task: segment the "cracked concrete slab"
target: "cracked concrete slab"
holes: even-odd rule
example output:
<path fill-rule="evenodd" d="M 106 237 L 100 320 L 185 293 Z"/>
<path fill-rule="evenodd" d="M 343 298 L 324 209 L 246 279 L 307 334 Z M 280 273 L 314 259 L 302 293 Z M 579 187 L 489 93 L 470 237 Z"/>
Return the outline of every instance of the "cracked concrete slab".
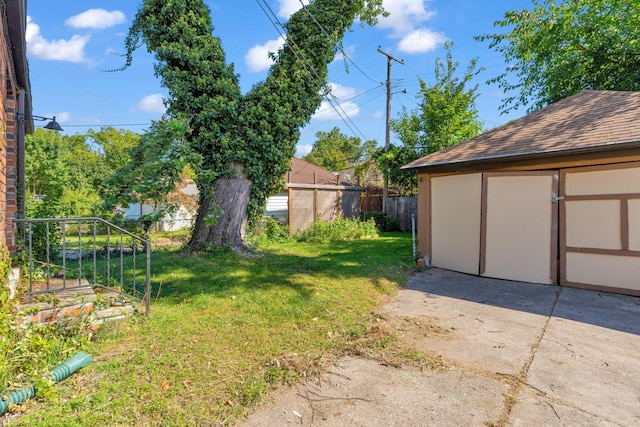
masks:
<path fill-rule="evenodd" d="M 403 320 L 387 324 L 397 326 L 396 332 L 405 344 L 448 362 L 450 368 L 437 372 L 404 367 L 400 369 L 381 366 L 376 361 L 360 359 L 345 359 L 322 379 L 280 392 L 265 408 L 249 417 L 245 426 L 260 426 L 293 424 L 335 426 L 428 426 L 432 425 L 507 426 L 617 426 L 640 425 L 640 298 L 575 289 L 483 278 L 437 269 L 417 273 L 384 309 L 386 318 Z M 429 324 L 417 334 L 402 326 Z"/>

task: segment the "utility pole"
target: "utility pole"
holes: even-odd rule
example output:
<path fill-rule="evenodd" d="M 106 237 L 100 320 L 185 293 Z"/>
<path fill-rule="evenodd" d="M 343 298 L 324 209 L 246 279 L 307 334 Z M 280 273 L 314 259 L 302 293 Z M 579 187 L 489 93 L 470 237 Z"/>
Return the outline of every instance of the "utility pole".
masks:
<path fill-rule="evenodd" d="M 378 52 L 379 52 L 387 57 L 387 77 L 386 86 L 387 90 L 386 109 L 386 119 L 385 142 L 385 153 L 387 153 L 390 147 L 390 123 L 392 88 L 391 82 L 392 60 L 404 65 L 404 60 L 399 60 L 390 54 L 385 52 L 378 46 Z M 389 166 L 389 162 L 387 158 L 386 163 L 386 170 L 384 174 L 383 201 L 383 212 L 387 214 L 388 194 Z"/>

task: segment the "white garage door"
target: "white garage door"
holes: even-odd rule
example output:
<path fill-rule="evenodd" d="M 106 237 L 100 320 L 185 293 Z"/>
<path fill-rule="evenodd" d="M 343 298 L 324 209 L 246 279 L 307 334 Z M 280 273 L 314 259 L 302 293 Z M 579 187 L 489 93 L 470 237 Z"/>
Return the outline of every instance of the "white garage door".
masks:
<path fill-rule="evenodd" d="M 437 267 L 473 274 L 479 274 L 479 256 L 481 225 L 480 217 L 481 211 L 482 173 L 435 177 L 431 179 L 431 246 L 432 264 Z"/>
<path fill-rule="evenodd" d="M 558 217 L 557 213 L 558 171 L 544 172 L 486 173 L 483 179 L 483 197 L 481 271 L 482 276 L 536 283 L 552 284 L 557 282 L 557 232 Z"/>

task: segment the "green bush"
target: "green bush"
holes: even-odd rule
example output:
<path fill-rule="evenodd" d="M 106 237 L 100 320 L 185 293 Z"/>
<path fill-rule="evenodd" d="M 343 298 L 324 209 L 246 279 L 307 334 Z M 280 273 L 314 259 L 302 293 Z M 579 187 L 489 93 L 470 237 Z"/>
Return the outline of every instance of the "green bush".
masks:
<path fill-rule="evenodd" d="M 54 390 L 47 386 L 47 381 L 43 380 L 50 368 L 68 359 L 70 353 L 77 350 L 86 349 L 91 335 L 87 318 L 69 319 L 42 326 L 22 326 L 18 324 L 18 319 L 15 307 L 18 301 L 17 293 L 13 300 L 9 300 L 8 274 L 11 267 L 11 261 L 9 253 L 4 247 L 0 245 L 0 391 L 14 391 L 31 382 L 36 381 L 38 397 L 42 397 L 55 400 Z"/>
<path fill-rule="evenodd" d="M 370 236 L 374 236 L 378 234 L 378 228 L 373 220 L 361 221 L 357 219 L 347 219 L 339 217 L 332 222 L 323 222 L 321 221 L 315 222 L 308 228 L 302 232 L 296 234 L 296 240 L 303 242 L 326 242 L 340 240 L 351 240 Z"/>
<path fill-rule="evenodd" d="M 378 229 L 383 232 L 395 231 L 399 231 L 396 218 L 390 216 L 385 214 L 384 212 L 377 211 L 375 212 L 361 212 L 360 217 L 362 221 L 373 219 Z"/>
<path fill-rule="evenodd" d="M 261 244 L 276 243 L 283 243 L 291 240 L 289 236 L 289 227 L 285 224 L 281 222 L 275 217 L 271 216 L 272 217 L 267 217 L 252 230 L 248 235 L 248 239 L 255 245 L 260 246 Z"/>

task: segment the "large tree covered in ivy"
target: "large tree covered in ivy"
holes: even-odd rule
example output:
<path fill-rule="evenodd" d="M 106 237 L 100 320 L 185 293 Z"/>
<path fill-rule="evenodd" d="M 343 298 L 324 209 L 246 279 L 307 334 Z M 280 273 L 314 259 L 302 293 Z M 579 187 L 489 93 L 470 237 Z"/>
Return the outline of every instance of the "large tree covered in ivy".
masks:
<path fill-rule="evenodd" d="M 495 27 L 509 29 L 505 32 L 478 36 L 477 40 L 490 41 L 490 47 L 503 55 L 506 63 L 510 64 L 509 70 L 489 81 L 499 84 L 508 95 L 503 101 L 502 110 L 507 111 L 526 105 L 531 111 L 558 101 L 586 89 L 639 91 L 640 87 L 638 72 L 640 68 L 640 3 L 636 0 L 534 0 L 531 10 L 516 10 L 505 13 L 504 18 L 495 23 Z"/>
<path fill-rule="evenodd" d="M 175 136 L 170 144 L 162 143 L 165 148 L 162 176 L 164 181 L 175 179 L 184 161 L 171 161 L 174 154 L 193 165 L 200 194 L 198 214 L 189 246 L 193 250 L 199 250 L 211 244 L 229 246 L 242 251 L 247 221 L 261 215 L 266 198 L 280 190 L 299 137 L 299 129 L 307 123 L 320 104 L 322 95 L 327 89 L 327 66 L 334 58 L 344 33 L 357 18 L 372 25 L 381 10 L 381 0 L 315 0 L 292 16 L 286 24 L 286 44 L 277 54 L 268 77 L 245 94 L 241 93 L 233 65 L 227 64 L 220 39 L 214 36 L 210 10 L 202 0 L 144 0 L 140 7 L 126 39 L 127 65 L 131 64 L 133 52 L 142 42 L 155 57 L 155 72 L 170 94 L 166 102 L 169 117 L 186 119 L 188 130 L 183 136 Z M 149 144 L 154 145 L 154 138 L 142 138 Z M 145 188 L 154 187 L 148 181 Z"/>

